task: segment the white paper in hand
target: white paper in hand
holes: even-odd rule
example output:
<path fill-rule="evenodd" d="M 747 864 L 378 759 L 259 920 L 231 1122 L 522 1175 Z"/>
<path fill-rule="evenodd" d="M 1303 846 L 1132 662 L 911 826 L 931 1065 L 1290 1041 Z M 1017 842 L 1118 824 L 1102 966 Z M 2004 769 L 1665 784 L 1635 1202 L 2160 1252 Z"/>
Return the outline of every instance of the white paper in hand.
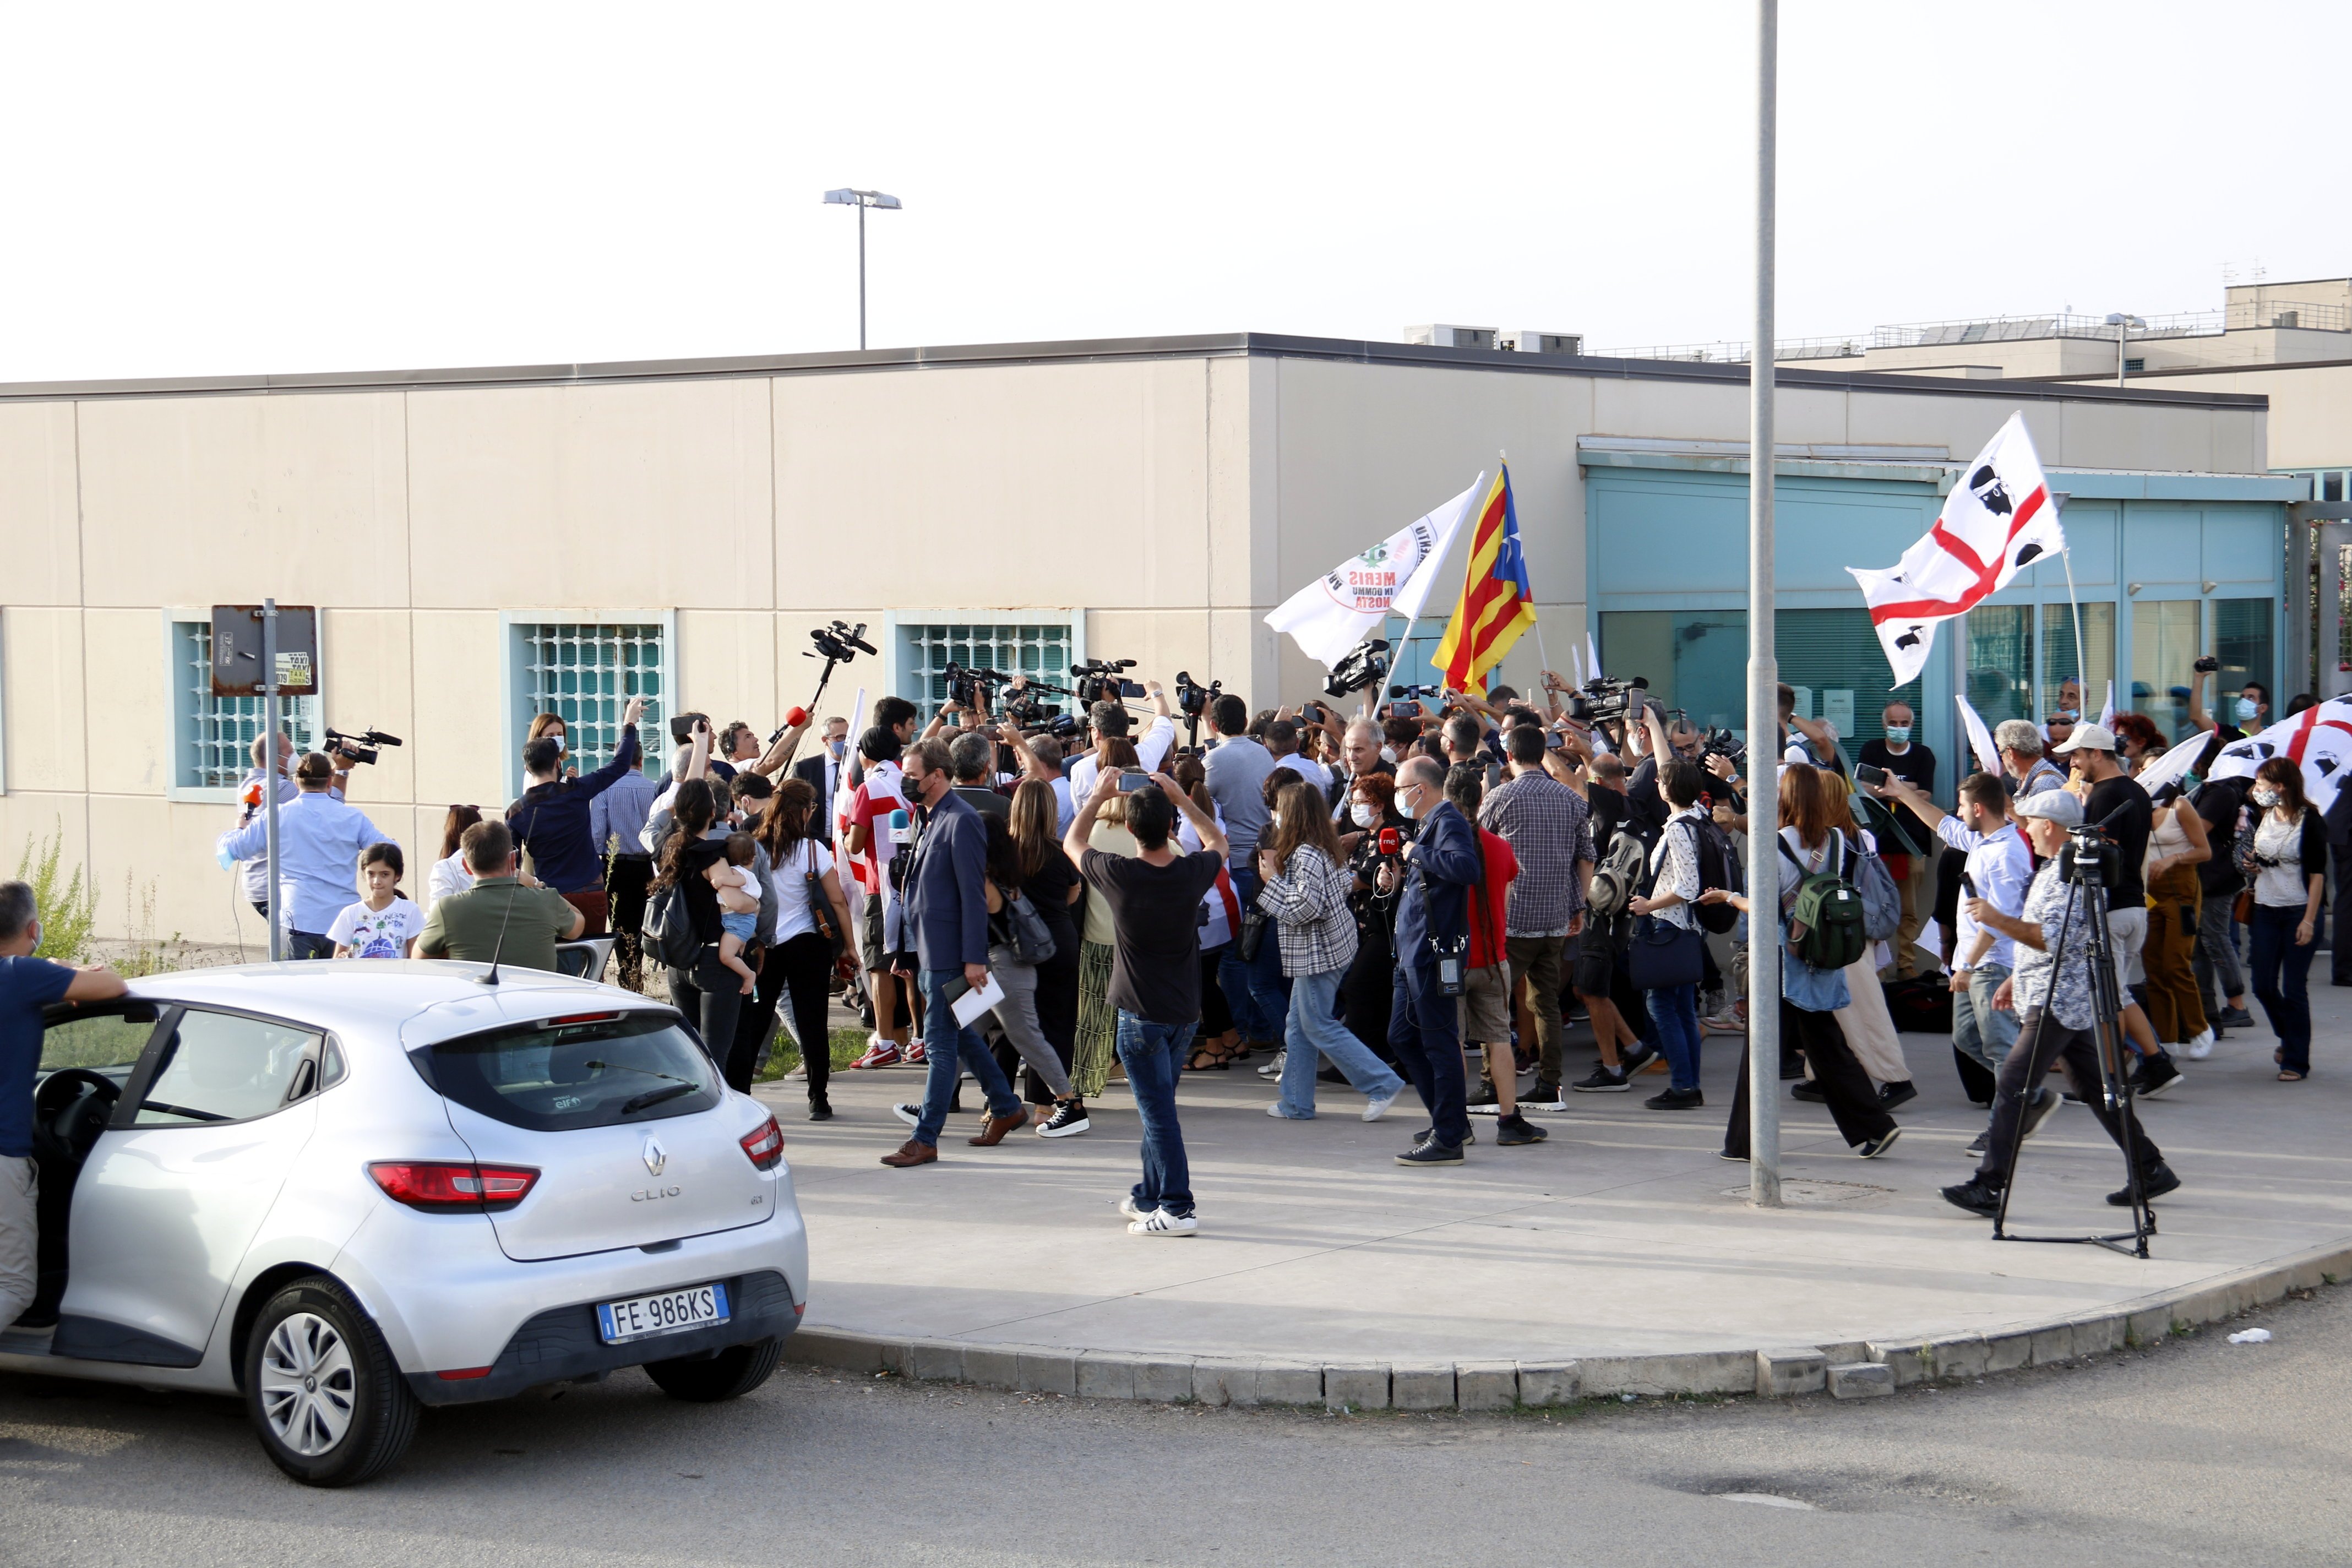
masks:
<path fill-rule="evenodd" d="M 951 1010 L 959 1026 L 969 1027 L 1004 998 L 1004 992 L 992 971 L 982 988 L 966 992 L 951 1003 Z"/>

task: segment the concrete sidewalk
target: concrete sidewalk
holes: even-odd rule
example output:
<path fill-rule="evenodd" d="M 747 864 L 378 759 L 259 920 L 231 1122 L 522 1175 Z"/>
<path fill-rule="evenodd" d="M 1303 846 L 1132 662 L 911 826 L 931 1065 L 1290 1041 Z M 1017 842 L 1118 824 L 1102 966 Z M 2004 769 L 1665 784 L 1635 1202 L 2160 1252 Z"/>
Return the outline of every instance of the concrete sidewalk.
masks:
<path fill-rule="evenodd" d="M 1382 1123 L 1360 1121 L 1361 1096 L 1325 1084 L 1314 1122 L 1267 1118 L 1273 1086 L 1248 1069 L 1186 1075 L 1180 1095 L 1202 1229 L 1183 1240 L 1130 1237 L 1114 1206 L 1137 1175 L 1137 1120 L 1119 1085 L 1094 1106 L 1089 1134 L 1049 1142 L 1024 1130 L 992 1151 L 967 1148 L 978 1111 L 951 1119 L 939 1164 L 899 1173 L 877 1163 L 906 1135 L 887 1104 L 920 1096 L 920 1069 L 836 1074 L 833 1123 L 800 1120 L 798 1084 L 761 1086 L 778 1110 L 812 1244 L 814 1295 L 797 1355 L 949 1376 L 1015 1364 L 1013 1346 L 1053 1363 L 1038 1385 L 1051 1386 L 1083 1351 L 1101 1368 L 1097 1392 L 1117 1392 L 1154 1364 L 1160 1396 L 1223 1396 L 1230 1366 L 1382 1370 L 1468 1366 L 1538 1368 L 1517 1394 L 1724 1391 L 1750 1385 L 1759 1351 L 1811 1346 L 1822 1363 L 1892 1361 L 1901 1382 L 1937 1373 L 1939 1340 L 1947 1372 L 2069 1355 L 2227 1314 L 2352 1268 L 2352 1154 L 2344 1138 L 2352 1079 L 2336 1063 L 2352 1005 L 2325 985 L 2314 988 L 2319 1076 L 2300 1085 L 2277 1084 L 2266 1030 L 2234 1033 L 2142 1118 L 2186 1184 L 2158 1205 L 2160 1230 L 2145 1262 L 2096 1247 L 1992 1242 L 1988 1223 L 1945 1205 L 1937 1189 L 1967 1177 L 1984 1116 L 1962 1099 L 1945 1038 L 1904 1037 L 1921 1096 L 1897 1112 L 1904 1138 L 1877 1162 L 1853 1157 L 1821 1108 L 1784 1100 L 1786 1209 L 1759 1212 L 1746 1203 L 1747 1166 L 1718 1159 L 1739 1040 L 1707 1038 L 1703 1111 L 1658 1113 L 1642 1106 L 1662 1077 L 1626 1095 L 1572 1096 L 1569 1111 L 1534 1117 L 1551 1135 L 1536 1148 L 1495 1149 L 1488 1118 L 1465 1167 L 1418 1172 L 1392 1162 L 1425 1121 L 1410 1091 Z M 2069 1236 L 2128 1224 L 2102 1196 L 2123 1183 L 2121 1158 L 2084 1109 L 2064 1106 L 2026 1149 L 2011 1228 Z M 1202 1358 L 1202 1388 L 1175 1392 L 1173 1366 Z M 1567 1058 L 1577 1076 L 1591 1051 L 1578 1030 Z"/>

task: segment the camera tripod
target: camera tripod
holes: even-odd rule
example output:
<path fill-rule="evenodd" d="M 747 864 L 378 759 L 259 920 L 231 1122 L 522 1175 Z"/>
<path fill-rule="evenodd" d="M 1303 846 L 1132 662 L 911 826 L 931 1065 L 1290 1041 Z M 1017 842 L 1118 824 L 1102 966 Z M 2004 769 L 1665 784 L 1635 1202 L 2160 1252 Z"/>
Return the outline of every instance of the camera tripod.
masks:
<path fill-rule="evenodd" d="M 2092 1037 L 2100 1074 L 2100 1091 L 2105 1106 L 2117 1115 L 2133 1221 L 2131 1231 L 2078 1236 L 2026 1236 L 2005 1231 L 2023 1136 L 2025 1113 L 2039 1085 L 2028 1081 L 2019 1112 L 2018 1133 L 2010 1149 L 1999 1208 L 1992 1220 L 1994 1240 L 2095 1245 L 2144 1259 L 2149 1257 L 2148 1238 L 2157 1229 L 2154 1213 L 2143 1191 L 2130 1081 L 2124 1064 L 2125 1037 L 2120 1024 L 2120 992 L 2108 942 L 2106 886 L 2096 875 L 2116 854 L 2112 845 L 2100 857 L 2077 857 L 2070 844 L 2060 870 L 2082 896 L 2069 899 L 2059 930 L 2051 980 L 2053 1000 L 2059 967 L 2064 961 L 2067 936 L 2078 907 L 2086 914 L 2085 948 L 2093 1005 Z M 2043 1026 L 2058 1022 L 2044 1005 Z"/>

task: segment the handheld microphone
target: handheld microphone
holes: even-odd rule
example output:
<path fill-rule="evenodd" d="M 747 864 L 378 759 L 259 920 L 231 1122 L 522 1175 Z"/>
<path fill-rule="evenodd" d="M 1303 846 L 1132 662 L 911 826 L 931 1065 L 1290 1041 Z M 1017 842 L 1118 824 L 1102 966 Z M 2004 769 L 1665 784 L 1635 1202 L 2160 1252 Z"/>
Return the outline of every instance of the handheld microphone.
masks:
<path fill-rule="evenodd" d="M 908 843 L 911 834 L 911 819 L 908 813 L 903 808 L 896 808 L 889 814 L 889 836 L 892 843 L 901 845 Z"/>
<path fill-rule="evenodd" d="M 1391 826 L 1381 829 L 1378 842 L 1380 853 L 1384 856 L 1393 856 L 1399 853 L 1402 846 L 1402 836 L 1399 829 Z"/>

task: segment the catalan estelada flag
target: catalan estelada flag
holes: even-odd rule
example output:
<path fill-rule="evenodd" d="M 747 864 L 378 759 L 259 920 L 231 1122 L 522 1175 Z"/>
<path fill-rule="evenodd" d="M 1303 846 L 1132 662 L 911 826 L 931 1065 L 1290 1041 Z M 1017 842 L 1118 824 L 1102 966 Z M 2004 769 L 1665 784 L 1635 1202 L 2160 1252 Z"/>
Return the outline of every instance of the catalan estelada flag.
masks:
<path fill-rule="evenodd" d="M 1531 584 L 1527 573 L 1506 463 L 1475 511 L 1467 567 L 1459 604 L 1437 651 L 1435 661 L 1452 689 L 1484 697 L 1487 675 L 1536 618 Z"/>

